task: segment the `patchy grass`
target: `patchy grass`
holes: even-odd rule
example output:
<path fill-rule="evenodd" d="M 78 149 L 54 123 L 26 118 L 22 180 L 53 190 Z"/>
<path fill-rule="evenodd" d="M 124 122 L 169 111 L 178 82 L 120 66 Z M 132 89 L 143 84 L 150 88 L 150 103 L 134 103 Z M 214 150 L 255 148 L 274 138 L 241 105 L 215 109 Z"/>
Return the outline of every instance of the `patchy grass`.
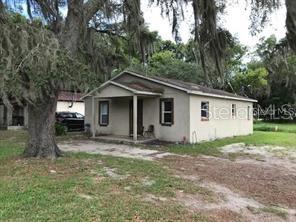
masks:
<path fill-rule="evenodd" d="M 296 123 L 275 123 L 269 122 L 257 121 L 255 122 L 254 123 L 254 130 L 257 131 L 264 131 L 277 132 L 281 132 L 296 133 Z"/>
<path fill-rule="evenodd" d="M 261 209 L 260 210 L 267 213 L 271 213 L 280 217 L 284 219 L 287 219 L 288 213 L 287 211 L 281 208 L 275 207 L 276 206 L 273 206 L 269 207 L 265 207 Z"/>
<path fill-rule="evenodd" d="M 201 218 L 205 221 L 204 216 L 194 214 L 174 201 L 175 192 L 181 190 L 186 193 L 199 193 L 206 196 L 210 196 L 211 192 L 194 184 L 189 181 L 175 177 L 170 171 L 159 163 L 148 161 L 87 154 L 83 153 L 68 153 L 62 158 L 55 161 L 36 159 L 24 159 L 20 157 L 26 137 L 25 133 L 21 132 L 16 133 L 24 136 L 16 139 L 14 133 L 8 131 L 0 135 L 0 160 L 1 164 L 0 173 L 0 221 L 119 221 L 192 221 Z M 148 193 L 160 198 L 163 200 L 150 201 L 144 200 Z M 108 170 L 112 169 L 113 175 L 108 174 Z"/>
<path fill-rule="evenodd" d="M 179 145 L 175 145 L 163 146 L 156 149 L 159 149 L 178 154 L 199 155 L 201 154 L 206 155 L 219 156 L 222 154 L 218 148 L 226 145 L 236 143 L 244 143 L 248 145 L 256 145 L 254 146 L 267 145 L 283 146 L 287 147 L 296 148 L 296 138 L 295 134 L 282 132 L 265 132 L 255 131 L 254 134 L 246 136 L 240 136 L 229 138 L 219 139 L 214 141 L 198 143 L 198 144 Z"/>

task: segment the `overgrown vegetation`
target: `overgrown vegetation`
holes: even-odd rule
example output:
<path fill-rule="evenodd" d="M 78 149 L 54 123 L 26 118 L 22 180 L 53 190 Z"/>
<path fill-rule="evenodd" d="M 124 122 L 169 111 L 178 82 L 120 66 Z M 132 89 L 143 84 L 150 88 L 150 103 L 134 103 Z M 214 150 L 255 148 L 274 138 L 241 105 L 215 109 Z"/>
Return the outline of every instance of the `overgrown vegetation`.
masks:
<path fill-rule="evenodd" d="M 67 132 L 66 127 L 58 123 L 56 123 L 55 126 L 55 135 L 58 136 L 62 136 L 66 135 Z"/>

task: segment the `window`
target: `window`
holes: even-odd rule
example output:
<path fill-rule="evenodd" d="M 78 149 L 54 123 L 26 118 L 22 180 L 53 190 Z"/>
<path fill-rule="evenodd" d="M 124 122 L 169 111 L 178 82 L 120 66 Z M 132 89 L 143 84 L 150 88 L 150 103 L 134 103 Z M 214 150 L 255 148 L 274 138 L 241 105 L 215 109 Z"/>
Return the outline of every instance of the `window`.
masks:
<path fill-rule="evenodd" d="M 165 99 L 160 99 L 160 123 L 163 125 L 171 126 L 174 122 L 174 103 L 172 98 L 169 98 Z"/>
<path fill-rule="evenodd" d="M 250 111 L 251 107 L 249 106 L 248 105 L 247 112 L 247 117 L 249 121 L 251 119 L 250 115 Z"/>
<path fill-rule="evenodd" d="M 209 120 L 209 102 L 201 102 L 201 119 L 204 120 Z"/>
<path fill-rule="evenodd" d="M 236 117 L 236 104 L 232 104 L 232 109 L 231 114 L 232 112 L 232 117 Z"/>
<path fill-rule="evenodd" d="M 102 126 L 107 126 L 109 123 L 109 101 L 100 101 L 99 104 L 99 125 Z"/>
<path fill-rule="evenodd" d="M 76 113 L 76 117 L 80 119 L 83 119 L 84 117 L 82 114 L 78 113 Z"/>

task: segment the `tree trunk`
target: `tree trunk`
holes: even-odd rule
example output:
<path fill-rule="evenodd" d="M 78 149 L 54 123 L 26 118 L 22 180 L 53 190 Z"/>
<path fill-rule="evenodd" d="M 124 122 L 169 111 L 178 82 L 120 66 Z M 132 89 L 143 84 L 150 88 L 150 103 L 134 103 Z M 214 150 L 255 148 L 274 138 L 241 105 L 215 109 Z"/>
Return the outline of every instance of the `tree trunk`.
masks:
<path fill-rule="evenodd" d="M 286 21 L 287 31 L 288 29 L 287 37 L 289 42 L 292 49 L 296 52 L 296 1 L 294 0 L 286 0 L 287 16 Z"/>
<path fill-rule="evenodd" d="M 42 99 L 40 103 L 35 105 L 28 104 L 28 127 L 29 139 L 26 147 L 24 153 L 24 157 L 34 157 L 43 158 L 54 159 L 61 156 L 61 152 L 56 144 L 55 135 L 55 114 L 57 103 L 57 97 L 52 98 L 46 98 Z"/>

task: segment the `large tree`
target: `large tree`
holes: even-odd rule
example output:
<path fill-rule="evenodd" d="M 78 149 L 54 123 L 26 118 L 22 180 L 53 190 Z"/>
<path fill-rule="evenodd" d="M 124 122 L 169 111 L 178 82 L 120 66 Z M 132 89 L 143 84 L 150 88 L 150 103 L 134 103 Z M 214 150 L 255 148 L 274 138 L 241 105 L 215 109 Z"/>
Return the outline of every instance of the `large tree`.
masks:
<path fill-rule="evenodd" d="M 54 114 L 58 91 L 63 88 L 65 83 L 71 82 L 64 76 L 73 77 L 73 84 L 69 87 L 77 87 L 78 82 L 98 76 L 108 76 L 100 80 L 106 80 L 117 61 L 117 51 L 110 56 L 110 50 L 105 48 L 113 43 L 103 44 L 105 35 L 110 36 L 117 36 L 127 41 L 129 51 L 141 54 L 141 60 L 144 65 L 150 50 L 148 45 L 151 41 L 151 35 L 145 31 L 144 22 L 140 8 L 140 0 L 14 0 L 5 1 L 10 10 L 19 11 L 20 6 L 25 5 L 30 22 L 10 21 L 2 0 L 0 0 L 1 65 L 0 69 L 1 86 L 1 97 L 9 106 L 9 99 L 13 98 L 21 103 L 23 99 L 29 104 L 29 123 L 29 142 L 25 150 L 25 156 L 56 158 L 60 153 L 54 139 L 53 131 Z M 231 42 L 227 31 L 218 26 L 218 20 L 227 5 L 227 0 L 149 0 L 153 2 L 157 2 L 168 15 L 172 15 L 172 29 L 175 34 L 176 40 L 180 41 L 178 33 L 179 21 L 183 13 L 182 7 L 184 3 L 192 4 L 194 15 L 194 27 L 195 41 L 197 50 L 195 54 L 201 65 L 207 85 L 212 85 L 209 67 L 216 67 L 217 78 L 224 84 L 227 50 Z M 269 12 L 277 8 L 281 0 L 247 0 L 252 8 L 252 18 L 254 30 L 266 21 Z M 296 32 L 295 22 L 296 14 L 296 5 L 295 0 L 286 0 L 288 39 L 292 48 L 296 50 L 295 44 Z M 32 24 L 36 18 L 41 18 L 41 24 Z M 87 70 L 83 76 L 76 70 Z M 59 75 L 59 70 L 64 68 L 64 75 Z M 79 66 L 74 70 L 68 69 L 69 68 Z M 16 79 L 18 84 L 12 84 Z M 66 11 L 66 15 L 62 13 Z"/>
<path fill-rule="evenodd" d="M 104 70 L 109 65 L 114 68 L 116 64 L 108 64 L 106 58 L 110 57 L 110 52 L 104 53 L 107 46 L 114 43 L 102 44 L 104 36 L 117 36 L 129 42 L 129 48 L 141 48 L 140 40 L 141 34 L 141 28 L 144 22 L 141 13 L 139 0 L 124 0 L 120 1 L 104 0 L 63 0 L 51 0 L 41 1 L 37 0 L 7 1 L 7 6 L 0 0 L 0 47 L 1 59 L 0 74 L 1 84 L 1 99 L 9 106 L 12 99 L 21 103 L 25 101 L 28 105 L 29 111 L 29 140 L 24 152 L 25 156 L 32 157 L 57 158 L 61 153 L 56 144 L 54 134 L 55 110 L 59 91 L 64 88 L 77 88 L 92 79 L 98 80 L 102 74 L 110 73 L 110 69 Z M 29 20 L 17 15 L 12 15 L 11 11 L 19 11 L 19 6 L 26 4 Z M 110 58 L 116 63 L 118 58 Z M 67 11 L 66 15 L 62 15 L 62 11 Z M 118 56 L 118 51 L 113 55 Z M 35 20 L 41 17 L 41 21 Z M 10 8 L 8 12 L 5 8 Z"/>
<path fill-rule="evenodd" d="M 263 105 L 268 106 L 269 104 L 273 104 L 279 107 L 285 104 L 296 104 L 296 55 L 293 51 L 290 46 L 287 42 L 287 39 L 283 39 L 278 42 L 274 35 L 268 38 L 261 41 L 258 45 L 257 53 L 261 60 L 263 65 L 268 71 L 268 81 L 269 89 L 267 90 L 268 94 L 267 99 Z"/>
<path fill-rule="evenodd" d="M 227 56 L 227 50 L 231 42 L 227 30 L 223 30 L 219 25 L 219 18 L 225 13 L 225 9 L 229 3 L 234 3 L 239 1 L 231 0 L 150 0 L 150 2 L 160 5 L 163 13 L 172 18 L 172 31 L 176 38 L 176 40 L 180 40 L 178 29 L 180 26 L 180 22 L 184 17 L 183 9 L 185 4 L 191 4 L 194 15 L 194 27 L 193 31 L 196 43 L 198 46 L 196 48 L 199 55 L 199 61 L 203 69 L 203 72 L 206 84 L 211 86 L 213 85 L 212 80 L 220 79 L 220 83 L 221 85 L 225 84 L 225 70 L 227 65 L 225 59 Z M 284 0 L 245 0 L 246 6 L 251 9 L 250 21 L 251 21 L 250 31 L 254 34 L 262 29 L 266 22 L 268 21 L 270 13 L 279 8 L 284 1 Z M 286 9 L 287 9 L 286 23 L 287 29 L 287 37 L 292 48 L 296 51 L 296 0 L 285 0 Z M 212 66 L 215 68 L 217 75 L 212 79 L 210 75 Z"/>

